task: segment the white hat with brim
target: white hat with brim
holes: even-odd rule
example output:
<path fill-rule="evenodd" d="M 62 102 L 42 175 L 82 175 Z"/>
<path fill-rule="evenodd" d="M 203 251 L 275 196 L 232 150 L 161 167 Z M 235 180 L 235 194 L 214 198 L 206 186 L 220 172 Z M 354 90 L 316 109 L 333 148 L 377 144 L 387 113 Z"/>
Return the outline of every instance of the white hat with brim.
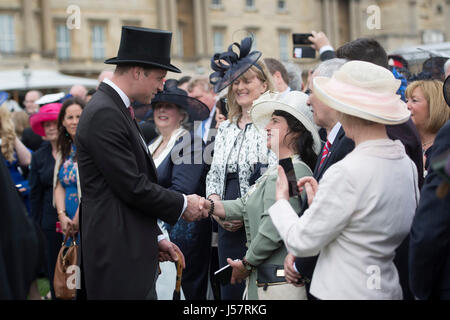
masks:
<path fill-rule="evenodd" d="M 250 113 L 252 121 L 259 132 L 265 132 L 265 127 L 269 122 L 274 111 L 279 110 L 284 111 L 290 114 L 300 121 L 311 134 L 314 142 L 313 149 L 316 154 L 319 154 L 321 147 L 321 141 L 318 133 L 318 129 L 313 120 L 313 115 L 310 108 L 307 104 L 308 96 L 302 92 L 298 91 L 291 91 L 287 93 L 270 92 L 268 91 L 253 102 L 253 106 Z"/>
<path fill-rule="evenodd" d="M 316 76 L 313 80 L 313 85 L 314 95 L 322 102 L 328 106 L 340 112 L 371 121 L 387 125 L 392 125 L 404 123 L 409 119 L 411 114 L 406 105 L 396 93 L 401 84 L 400 80 L 395 79 L 394 75 L 387 69 L 371 63 L 363 61 L 351 61 L 344 64 L 339 70 L 334 73 L 332 78 Z"/>

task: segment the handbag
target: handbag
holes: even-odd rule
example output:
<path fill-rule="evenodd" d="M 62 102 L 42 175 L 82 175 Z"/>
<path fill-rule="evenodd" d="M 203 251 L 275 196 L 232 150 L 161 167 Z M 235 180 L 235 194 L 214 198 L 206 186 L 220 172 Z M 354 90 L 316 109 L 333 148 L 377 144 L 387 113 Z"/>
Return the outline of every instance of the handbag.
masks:
<path fill-rule="evenodd" d="M 78 260 L 78 246 L 76 243 L 75 238 L 72 234 L 72 241 L 68 246 L 66 245 L 69 233 L 66 233 L 63 241 L 62 246 L 58 254 L 55 268 L 54 275 L 53 283 L 54 287 L 55 295 L 57 299 L 67 300 L 71 300 L 75 298 L 76 294 L 76 286 L 69 287 L 68 283 L 69 277 L 73 277 L 73 273 L 67 273 L 68 268 L 71 266 L 77 266 Z"/>
<path fill-rule="evenodd" d="M 305 286 L 297 287 L 287 282 L 284 275 L 284 265 L 263 264 L 257 267 L 257 292 L 259 300 L 307 300 L 307 295 Z"/>

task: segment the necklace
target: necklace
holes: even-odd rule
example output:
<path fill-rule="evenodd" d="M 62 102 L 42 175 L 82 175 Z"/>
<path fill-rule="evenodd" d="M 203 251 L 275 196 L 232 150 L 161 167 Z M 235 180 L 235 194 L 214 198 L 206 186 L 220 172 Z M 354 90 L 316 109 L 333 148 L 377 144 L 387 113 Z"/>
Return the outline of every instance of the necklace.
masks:
<path fill-rule="evenodd" d="M 432 139 L 431 141 L 424 143 L 422 143 L 422 147 L 424 147 L 434 142 L 433 141 Z"/>
<path fill-rule="evenodd" d="M 428 151 L 424 148 L 427 146 L 432 144 L 434 140 L 431 140 L 431 141 L 424 143 L 422 143 L 422 152 L 424 156 L 426 151 Z"/>

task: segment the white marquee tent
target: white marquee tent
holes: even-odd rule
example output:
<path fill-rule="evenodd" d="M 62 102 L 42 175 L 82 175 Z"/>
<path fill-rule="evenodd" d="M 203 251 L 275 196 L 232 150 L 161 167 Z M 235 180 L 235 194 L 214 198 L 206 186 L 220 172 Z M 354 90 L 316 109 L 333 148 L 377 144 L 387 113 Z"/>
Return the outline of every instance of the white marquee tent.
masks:
<path fill-rule="evenodd" d="M 82 85 L 88 88 L 96 88 L 98 83 L 97 80 L 87 78 L 77 77 L 65 75 L 57 71 L 51 70 L 29 70 L 28 73 L 29 74 L 28 79 L 24 74 L 24 69 L 20 70 L 10 70 L 0 71 L 0 91 L 13 90 L 45 89 L 64 89 L 72 87 L 74 85 Z"/>
<path fill-rule="evenodd" d="M 439 56 L 446 57 L 450 58 L 450 42 L 445 42 L 436 44 L 419 45 L 401 48 L 389 52 L 389 54 L 393 54 L 400 55 L 404 58 L 411 63 L 415 63 L 422 62 L 427 59 L 431 56 Z"/>

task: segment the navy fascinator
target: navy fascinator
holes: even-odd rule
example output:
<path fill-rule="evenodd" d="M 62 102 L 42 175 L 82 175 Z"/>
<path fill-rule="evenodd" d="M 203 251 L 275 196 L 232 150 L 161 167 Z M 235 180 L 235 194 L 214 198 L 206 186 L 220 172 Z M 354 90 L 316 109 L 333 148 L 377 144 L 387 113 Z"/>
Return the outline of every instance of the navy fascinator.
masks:
<path fill-rule="evenodd" d="M 252 44 L 252 37 L 246 37 L 241 42 L 241 44 L 235 43 L 231 44 L 226 52 L 214 54 L 211 60 L 211 67 L 214 71 L 210 76 L 210 82 L 214 87 L 214 91 L 217 93 L 227 87 L 244 73 L 253 65 L 254 65 L 260 69 L 262 68 L 256 63 L 261 55 L 261 51 L 254 51 L 250 52 Z M 239 54 L 238 54 L 232 50 L 235 45 L 239 50 Z"/>

